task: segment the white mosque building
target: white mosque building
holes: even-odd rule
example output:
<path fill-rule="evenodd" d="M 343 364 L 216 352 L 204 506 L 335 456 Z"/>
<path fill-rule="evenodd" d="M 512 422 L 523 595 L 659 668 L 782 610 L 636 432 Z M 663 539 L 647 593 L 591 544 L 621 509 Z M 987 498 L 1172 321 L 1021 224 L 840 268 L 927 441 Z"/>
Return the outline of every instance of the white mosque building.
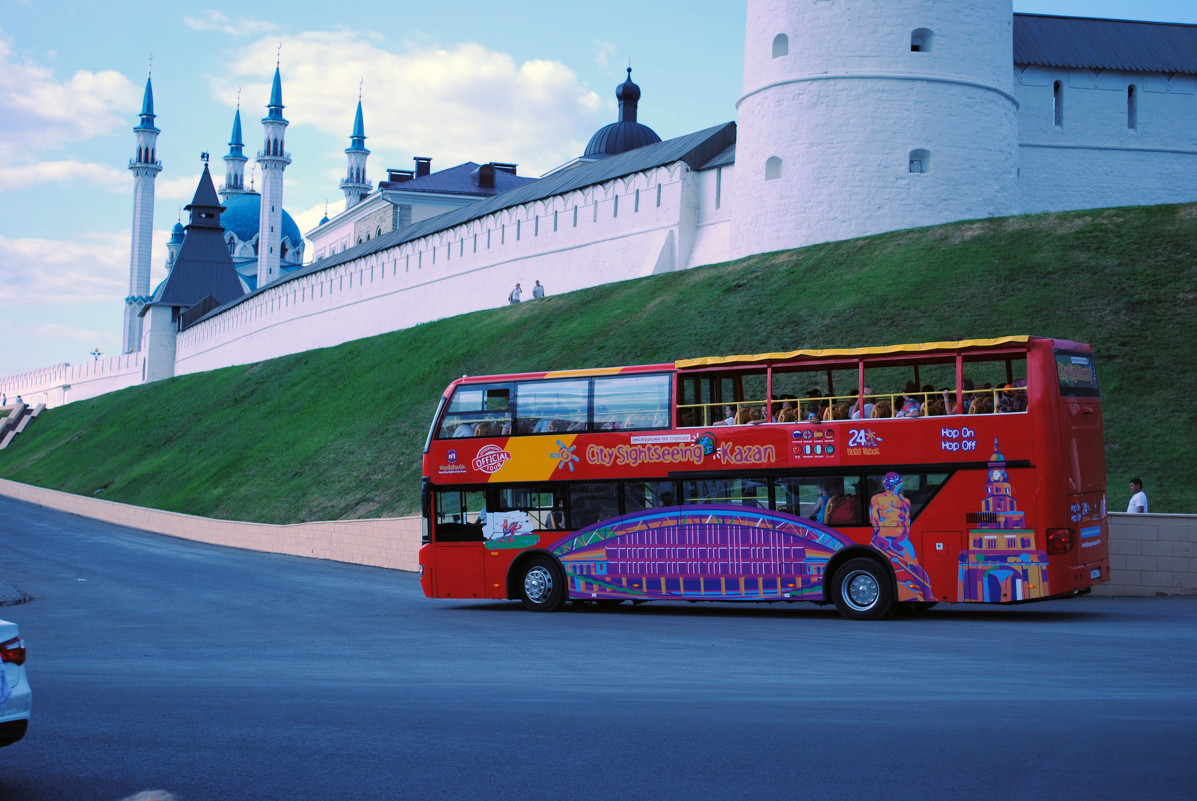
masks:
<path fill-rule="evenodd" d="M 257 233 L 225 230 L 234 260 L 257 256 L 253 282 L 239 265 L 245 292 L 231 302 L 162 312 L 137 317 L 149 301 L 147 204 L 153 204 L 155 126 L 149 85 L 136 137 L 133 250 L 126 330 L 133 353 L 88 365 L 54 367 L 0 380 L 0 390 L 55 405 L 148 381 L 324 347 L 504 303 L 510 286 L 539 279 L 555 293 L 778 250 L 908 228 L 1003 215 L 1197 200 L 1197 25 L 1013 14 L 1011 0 L 948 3 L 937 0 L 748 0 L 743 83 L 735 121 L 664 141 L 636 118 L 640 89 L 629 78 L 617 90 L 621 119 L 597 132 L 583 155 L 536 181 L 518 176 L 510 163 L 469 163 L 435 174 L 417 158 L 414 172 L 392 171 L 376 190 L 368 179 L 360 101 L 347 155 L 346 209 L 308 233 L 313 259 L 302 265 L 303 243 L 281 215 L 285 128 L 278 71 L 263 126 L 262 185 Z M 244 188 L 237 116 L 221 201 L 226 216 Z"/>

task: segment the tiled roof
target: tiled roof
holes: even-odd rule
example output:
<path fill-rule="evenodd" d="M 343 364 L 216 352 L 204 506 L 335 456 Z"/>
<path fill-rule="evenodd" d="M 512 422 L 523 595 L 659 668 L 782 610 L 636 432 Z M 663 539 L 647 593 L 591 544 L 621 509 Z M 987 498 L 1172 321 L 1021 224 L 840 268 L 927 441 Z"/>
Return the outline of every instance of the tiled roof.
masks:
<path fill-rule="evenodd" d="M 383 192 L 423 192 L 449 194 L 462 194 L 482 196 L 500 194 L 537 180 L 531 177 L 516 175 L 501 169 L 495 169 L 495 188 L 480 187 L 473 176 L 481 165 L 473 162 L 467 162 L 460 165 L 402 182 L 385 184 Z"/>
<path fill-rule="evenodd" d="M 1023 14 L 1014 14 L 1014 64 L 1065 68 L 1104 69 L 1146 72 L 1197 74 L 1197 25 L 1130 21 Z"/>

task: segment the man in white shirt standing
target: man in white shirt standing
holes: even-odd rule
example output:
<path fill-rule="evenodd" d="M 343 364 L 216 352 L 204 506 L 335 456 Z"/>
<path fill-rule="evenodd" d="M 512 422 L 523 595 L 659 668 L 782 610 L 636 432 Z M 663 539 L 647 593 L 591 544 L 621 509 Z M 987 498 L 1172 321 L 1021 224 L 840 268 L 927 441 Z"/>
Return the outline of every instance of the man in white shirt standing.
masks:
<path fill-rule="evenodd" d="M 1127 510 L 1128 513 L 1149 513 L 1148 500 L 1143 488 L 1141 479 L 1136 477 L 1130 480 L 1129 484 L 1129 488 L 1132 494 Z"/>

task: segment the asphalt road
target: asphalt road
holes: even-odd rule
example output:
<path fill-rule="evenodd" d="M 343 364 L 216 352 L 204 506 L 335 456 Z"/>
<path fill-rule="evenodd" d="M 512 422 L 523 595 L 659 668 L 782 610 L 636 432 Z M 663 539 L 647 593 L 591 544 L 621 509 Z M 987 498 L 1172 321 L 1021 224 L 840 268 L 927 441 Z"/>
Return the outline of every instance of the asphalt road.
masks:
<path fill-rule="evenodd" d="M 854 623 L 816 605 L 657 605 L 547 614 L 526 613 L 518 604 L 426 601 L 413 574 L 200 545 L 96 522 L 0 498 L 0 577 L 34 598 L 27 604 L 0 607 L 0 616 L 18 622 L 27 643 L 35 712 L 27 739 L 0 751 L 0 801 L 114 800 L 159 787 L 182 799 L 509 799 L 878 798 L 1193 799 L 1197 781 L 1197 597 L 1117 600 L 1089 598 L 1012 607 L 940 606 L 926 615 L 876 623 Z"/>

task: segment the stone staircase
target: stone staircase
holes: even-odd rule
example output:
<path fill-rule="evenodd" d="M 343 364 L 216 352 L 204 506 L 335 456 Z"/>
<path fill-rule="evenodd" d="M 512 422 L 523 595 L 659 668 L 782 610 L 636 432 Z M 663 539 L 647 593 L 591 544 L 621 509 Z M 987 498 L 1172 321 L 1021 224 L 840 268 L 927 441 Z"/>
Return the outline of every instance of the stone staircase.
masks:
<path fill-rule="evenodd" d="M 0 413 L 7 411 L 6 415 L 0 418 L 0 450 L 6 449 L 15 437 L 26 429 L 30 423 L 42 413 L 46 408 L 44 403 L 40 403 L 35 407 L 31 407 L 24 403 L 19 401 L 0 408 Z"/>

